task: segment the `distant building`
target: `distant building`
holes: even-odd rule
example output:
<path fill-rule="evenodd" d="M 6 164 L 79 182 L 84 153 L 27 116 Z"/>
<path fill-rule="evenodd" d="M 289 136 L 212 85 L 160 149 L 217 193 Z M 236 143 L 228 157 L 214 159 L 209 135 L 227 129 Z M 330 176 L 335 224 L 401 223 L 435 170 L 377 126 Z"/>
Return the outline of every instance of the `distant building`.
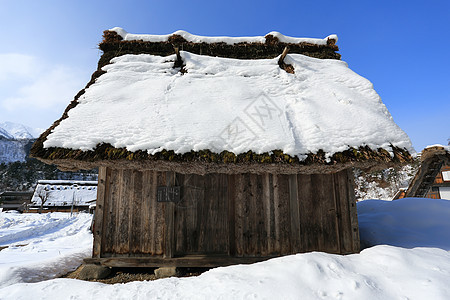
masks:
<path fill-rule="evenodd" d="M 416 175 L 411 182 L 406 192 L 406 197 L 420 197 L 438 199 L 446 199 L 450 200 L 450 147 L 440 146 L 433 146 L 423 150 L 421 157 L 421 165 Z"/>
<path fill-rule="evenodd" d="M 97 191 L 97 181 L 82 181 L 60 180 L 39 180 L 34 192 L 29 209 L 30 212 L 39 210 L 42 208 L 43 211 L 88 211 L 90 206 L 96 201 Z"/>
<path fill-rule="evenodd" d="M 31 197 L 32 199 L 33 192 L 19 191 L 6 191 L 0 193 L 0 208 L 2 211 L 15 210 L 22 212 L 24 211 L 31 202 Z"/>

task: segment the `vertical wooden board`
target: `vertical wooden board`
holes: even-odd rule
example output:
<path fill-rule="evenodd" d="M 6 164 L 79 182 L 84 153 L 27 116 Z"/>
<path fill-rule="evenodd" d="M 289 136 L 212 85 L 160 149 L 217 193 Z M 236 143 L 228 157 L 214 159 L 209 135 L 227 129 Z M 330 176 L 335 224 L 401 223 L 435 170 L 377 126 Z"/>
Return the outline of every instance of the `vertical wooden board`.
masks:
<path fill-rule="evenodd" d="M 254 255 L 259 256 L 263 256 L 267 255 L 267 238 L 268 236 L 265 225 L 266 221 L 264 212 L 263 195 L 263 176 L 259 174 L 257 176 L 255 173 L 255 185 L 252 191 L 254 201 L 255 209 L 254 216 L 255 214 L 255 225 L 256 229 L 255 234 L 255 238 L 256 242 Z"/>
<path fill-rule="evenodd" d="M 227 206 L 228 226 L 228 243 L 229 247 L 228 252 L 229 256 L 236 256 L 236 225 L 235 216 L 236 212 L 235 210 L 236 184 L 236 175 L 232 174 L 227 176 L 227 200 L 228 208 Z"/>
<path fill-rule="evenodd" d="M 218 248 L 213 251 L 224 254 L 229 253 L 229 218 L 228 214 L 229 210 L 228 205 L 228 176 L 225 174 L 219 174 L 219 184 L 220 190 L 219 190 L 217 202 L 218 202 L 218 207 L 216 212 L 218 221 L 219 225 L 220 224 L 214 234 L 220 238 L 219 242 L 217 245 Z"/>
<path fill-rule="evenodd" d="M 249 256 L 254 254 L 256 245 L 256 209 L 254 193 L 256 192 L 255 189 L 256 186 L 255 177 L 257 175 L 249 173 L 243 178 L 244 183 L 243 196 L 244 218 L 244 252 L 245 256 Z"/>
<path fill-rule="evenodd" d="M 173 257 L 175 251 L 174 228 L 174 224 L 175 204 L 172 202 L 165 202 L 164 204 L 165 212 L 164 217 L 165 215 L 165 228 L 166 230 L 164 235 L 165 239 L 164 246 L 164 257 L 169 258 Z M 173 186 L 175 182 L 175 172 L 166 172 L 165 177 L 166 175 L 166 186 Z"/>
<path fill-rule="evenodd" d="M 272 222 L 271 224 L 273 212 L 271 207 L 272 207 L 270 200 L 270 192 L 271 188 L 270 183 L 270 173 L 266 173 L 262 175 L 262 213 L 264 217 L 264 223 L 266 235 L 266 240 L 263 246 L 261 255 L 266 256 L 272 254 L 272 243 L 271 239 L 273 238 L 272 233 Z"/>
<path fill-rule="evenodd" d="M 125 254 L 129 253 L 130 247 L 129 225 L 131 196 L 133 198 L 132 185 L 133 187 L 132 176 L 132 170 L 128 169 L 124 169 L 120 171 L 121 177 L 120 190 L 119 203 L 118 207 L 119 209 L 118 214 L 119 220 L 116 235 L 117 233 L 116 248 L 116 254 Z"/>
<path fill-rule="evenodd" d="M 303 251 L 302 247 L 300 231 L 300 219 L 298 191 L 298 183 L 297 174 L 289 175 L 289 205 L 291 224 L 291 249 L 292 253 L 298 253 Z"/>
<path fill-rule="evenodd" d="M 278 175 L 274 174 L 272 176 L 273 185 L 271 195 L 271 202 L 273 207 L 274 221 L 274 228 L 273 226 L 274 236 L 272 240 L 273 242 L 273 249 L 275 254 L 281 255 L 281 242 L 280 238 L 281 234 L 280 219 L 284 217 L 280 214 L 279 196 L 280 192 L 279 191 L 279 179 Z"/>
<path fill-rule="evenodd" d="M 242 204 L 243 210 L 243 227 L 244 255 L 247 256 L 252 255 L 254 252 L 255 242 L 254 237 L 255 229 L 255 220 L 254 213 L 255 215 L 254 204 L 254 199 L 252 190 L 255 183 L 252 174 L 246 174 L 241 177 L 243 184 L 241 194 L 242 192 L 242 197 L 241 201 L 244 203 Z"/>
<path fill-rule="evenodd" d="M 104 224 L 105 199 L 106 194 L 107 178 L 107 174 L 106 167 L 99 167 L 97 195 L 95 214 L 94 231 L 93 256 L 99 258 L 101 255 L 102 250 L 101 249 L 101 244 L 102 236 L 104 232 L 103 228 Z"/>
<path fill-rule="evenodd" d="M 347 174 L 348 190 L 348 195 L 350 211 L 353 239 L 353 250 L 352 252 L 356 253 L 360 251 L 360 241 L 359 228 L 357 214 L 356 199 L 354 189 L 354 180 L 353 173 L 351 169 L 346 170 Z"/>
<path fill-rule="evenodd" d="M 198 209 L 198 223 L 197 221 L 198 226 L 197 230 L 198 234 L 198 245 L 196 249 L 193 249 L 194 251 L 199 253 L 208 251 L 208 249 L 211 237 L 209 234 L 208 226 L 210 222 L 212 206 L 212 198 L 215 196 L 211 195 L 215 192 L 214 185 L 214 178 L 213 174 L 208 174 L 203 176 L 204 180 L 204 194 L 202 199 L 197 199 Z"/>
<path fill-rule="evenodd" d="M 280 245 L 281 256 L 282 255 L 293 253 L 291 251 L 291 234 L 290 229 L 291 227 L 289 199 L 289 175 L 281 174 L 277 175 L 277 195 L 274 195 L 275 206 L 277 206 L 278 218 L 279 234 L 278 238 Z"/>
<path fill-rule="evenodd" d="M 157 187 L 166 185 L 165 177 L 165 173 L 163 172 L 152 171 L 152 176 L 153 180 L 151 197 L 152 211 L 152 217 L 155 217 L 151 223 L 152 227 L 153 239 L 153 254 L 162 255 L 164 251 L 165 235 L 166 230 L 165 219 L 165 208 L 164 203 L 157 202 Z"/>
<path fill-rule="evenodd" d="M 318 204 L 317 202 L 313 201 L 312 190 L 312 184 L 311 179 L 312 175 L 304 174 L 297 174 L 298 185 L 299 211 L 300 229 L 301 241 L 302 245 L 301 248 L 306 252 L 317 250 L 319 248 L 318 244 L 319 226 L 316 213 Z"/>
<path fill-rule="evenodd" d="M 353 239 L 351 222 L 350 213 L 350 208 L 348 196 L 348 190 L 347 173 L 345 170 L 334 174 L 335 192 L 338 210 L 339 231 L 340 245 L 340 254 L 352 253 L 352 239 Z"/>
<path fill-rule="evenodd" d="M 187 245 L 186 227 L 186 223 L 185 212 L 187 206 L 189 194 L 189 188 L 187 188 L 187 179 L 189 175 L 180 174 L 176 174 L 176 181 L 177 185 L 181 186 L 181 197 L 180 203 L 177 203 L 175 207 L 175 217 L 174 221 L 175 239 L 175 255 L 178 256 L 185 254 Z"/>
<path fill-rule="evenodd" d="M 152 241 L 154 234 L 151 229 L 155 227 L 150 224 L 155 221 L 152 209 L 151 197 L 151 188 L 153 184 L 153 177 L 151 171 L 146 170 L 142 172 L 142 182 L 141 205 L 141 209 L 140 216 L 141 214 L 140 224 L 140 228 L 141 233 L 140 240 L 140 252 L 143 254 L 151 254 L 155 251 L 152 248 Z"/>
<path fill-rule="evenodd" d="M 206 186 L 205 177 L 198 175 L 192 175 L 192 179 L 191 200 L 191 204 L 190 209 L 186 211 L 187 215 L 186 214 L 187 222 L 186 220 L 187 228 L 187 239 L 188 249 L 189 253 L 197 253 L 203 240 L 202 219 L 204 212 L 205 207 L 204 202 L 205 195 L 208 191 Z"/>
<path fill-rule="evenodd" d="M 200 216 L 203 212 L 203 207 L 202 205 L 205 192 L 204 180 L 204 176 L 192 174 L 184 175 L 182 201 L 176 205 L 176 249 L 177 255 L 196 254 L 199 250 L 201 230 Z"/>
<path fill-rule="evenodd" d="M 205 174 L 205 184 L 204 205 L 203 214 L 199 220 L 201 224 L 200 230 L 202 239 L 198 251 L 205 254 L 224 254 L 228 252 L 228 231 L 227 220 L 226 185 L 227 183 L 225 174 Z"/>
<path fill-rule="evenodd" d="M 245 202 L 244 187 L 247 183 L 245 181 L 245 174 L 235 174 L 235 199 L 234 197 L 235 205 L 235 234 L 236 256 L 240 257 L 244 255 L 244 249 L 245 241 L 244 236 L 246 228 L 245 227 L 245 220 L 246 216 L 245 209 Z"/>
<path fill-rule="evenodd" d="M 331 175 L 323 174 L 312 174 L 313 197 L 313 201 L 318 203 L 316 215 L 318 217 L 319 233 L 318 241 L 319 251 L 337 253 L 339 252 L 339 248 L 336 225 L 337 227 L 336 208 L 336 203 L 333 196 L 334 194 L 334 187 L 330 178 Z"/>
<path fill-rule="evenodd" d="M 109 253 L 113 253 L 115 248 L 114 245 L 115 245 L 117 220 L 117 208 L 119 189 L 119 172 L 117 169 L 113 169 L 107 168 L 107 186 L 105 192 L 105 203 L 104 222 L 102 240 L 102 254 Z"/>
<path fill-rule="evenodd" d="M 132 188 L 130 200 L 129 230 L 130 244 L 130 253 L 134 254 L 138 254 L 142 253 L 141 237 L 144 233 L 141 226 L 141 220 L 145 213 L 142 208 L 143 208 L 143 172 L 136 170 L 131 170 L 132 182 L 132 186 L 129 187 Z"/>

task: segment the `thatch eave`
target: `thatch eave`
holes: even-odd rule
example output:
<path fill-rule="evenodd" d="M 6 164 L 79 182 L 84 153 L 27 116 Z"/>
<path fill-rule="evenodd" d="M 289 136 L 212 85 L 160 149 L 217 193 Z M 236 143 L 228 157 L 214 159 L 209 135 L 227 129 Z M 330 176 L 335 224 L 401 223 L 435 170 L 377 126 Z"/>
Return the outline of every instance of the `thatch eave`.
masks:
<path fill-rule="evenodd" d="M 194 151 L 182 154 L 177 154 L 173 151 L 164 150 L 153 155 L 149 154 L 145 151 L 130 152 L 123 148 L 117 149 L 108 144 L 100 144 L 92 151 L 86 151 L 57 148 L 40 149 L 34 148 L 31 155 L 46 163 L 55 164 L 62 169 L 67 170 L 90 169 L 101 166 L 113 166 L 117 168 L 129 168 L 142 170 L 149 169 L 161 171 L 175 171 L 179 173 L 191 172 L 196 174 L 217 173 L 270 173 L 287 174 L 302 173 L 306 174 L 321 173 L 332 173 L 353 167 L 364 169 L 380 169 L 410 162 L 414 159 L 407 151 L 396 147 L 392 147 L 394 155 L 393 157 L 384 149 L 373 150 L 368 147 L 351 148 L 345 151 L 337 153 L 327 159 L 323 151 L 308 154 L 304 161 L 286 154 L 279 150 L 275 150 L 270 153 L 257 154 L 251 151 L 237 155 L 227 151 L 220 153 L 214 153 L 208 150 Z"/>

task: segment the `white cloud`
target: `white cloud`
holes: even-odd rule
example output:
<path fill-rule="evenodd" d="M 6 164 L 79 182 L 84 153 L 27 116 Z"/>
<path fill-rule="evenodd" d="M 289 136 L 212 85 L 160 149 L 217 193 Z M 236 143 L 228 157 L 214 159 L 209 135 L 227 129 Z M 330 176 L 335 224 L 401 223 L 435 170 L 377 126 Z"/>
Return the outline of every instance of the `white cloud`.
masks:
<path fill-rule="evenodd" d="M 42 61 L 35 57 L 26 54 L 0 54 L 0 84 L 4 92 L 0 91 L 0 106 L 11 114 L 20 113 L 21 110 L 34 108 L 38 116 L 39 111 L 51 109 L 61 111 L 73 98 L 78 91 L 83 88 L 86 82 L 85 76 L 77 68 L 64 65 L 53 65 Z"/>
<path fill-rule="evenodd" d="M 31 77 L 35 74 L 39 64 L 36 59 L 32 56 L 23 54 L 15 53 L 0 53 L 0 81 L 9 80 L 13 78 L 25 78 Z"/>

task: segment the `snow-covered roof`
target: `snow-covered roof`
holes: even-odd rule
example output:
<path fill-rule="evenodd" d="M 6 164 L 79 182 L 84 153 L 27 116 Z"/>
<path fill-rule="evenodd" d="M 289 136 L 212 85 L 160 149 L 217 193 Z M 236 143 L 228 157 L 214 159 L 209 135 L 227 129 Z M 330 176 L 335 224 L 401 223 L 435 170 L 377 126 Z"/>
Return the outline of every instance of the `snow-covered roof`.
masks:
<path fill-rule="evenodd" d="M 125 55 L 114 58 L 102 70 L 107 72 L 99 77 L 78 100 L 78 105 L 68 111 L 68 115 L 47 137 L 43 148 L 56 147 L 71 149 L 92 150 L 100 143 L 108 143 L 117 148 L 125 148 L 130 151 L 144 150 L 152 155 L 164 149 L 182 153 L 207 149 L 219 153 L 225 150 L 238 154 L 251 150 L 257 154 L 278 149 L 289 155 L 303 158 L 309 153 L 316 153 L 321 149 L 329 156 L 353 147 L 368 146 L 374 150 L 381 148 L 391 151 L 391 145 L 414 152 L 408 137 L 395 123 L 370 82 L 349 69 L 345 62 L 337 60 L 321 60 L 298 54 L 288 54 L 284 61 L 294 67 L 295 73 L 291 75 L 279 67 L 278 58 L 270 59 L 244 60 L 203 56 L 181 51 L 185 74 L 173 66 L 176 55 L 164 57 L 145 54 L 139 55 Z"/>
<path fill-rule="evenodd" d="M 97 186 L 98 182 L 96 181 L 91 181 L 71 180 L 38 180 L 38 184 L 57 185 L 75 185 L 73 186 L 80 185 L 84 185 Z"/>
<path fill-rule="evenodd" d="M 92 202 L 96 200 L 97 192 L 97 181 L 81 181 L 59 180 L 40 180 L 35 190 L 31 201 L 33 206 L 40 206 L 43 198 L 45 199 L 44 204 L 45 207 L 58 206 L 81 206 L 89 206 Z"/>
<path fill-rule="evenodd" d="M 328 40 L 333 40 L 337 43 L 338 37 L 334 34 L 321 39 L 317 38 L 302 38 L 286 36 L 278 32 L 273 31 L 263 36 L 241 37 L 236 37 L 220 36 L 216 37 L 195 35 L 185 31 L 181 30 L 176 31 L 170 34 L 164 35 L 136 34 L 132 34 L 119 27 L 116 27 L 109 30 L 115 32 L 127 41 L 140 40 L 150 42 L 167 42 L 171 36 L 176 35 L 183 37 L 186 41 L 196 43 L 220 43 L 222 42 L 231 45 L 239 43 L 265 43 L 266 39 L 266 36 L 270 35 L 274 37 L 278 38 L 279 42 L 296 44 L 301 43 L 307 43 L 319 45 L 326 45 Z"/>

